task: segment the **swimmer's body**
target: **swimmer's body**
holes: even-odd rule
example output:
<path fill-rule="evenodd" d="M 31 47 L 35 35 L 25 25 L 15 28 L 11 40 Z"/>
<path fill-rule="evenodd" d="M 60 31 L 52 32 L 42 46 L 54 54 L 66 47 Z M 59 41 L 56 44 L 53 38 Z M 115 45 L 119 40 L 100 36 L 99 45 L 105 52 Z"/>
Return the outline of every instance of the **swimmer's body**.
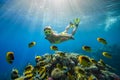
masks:
<path fill-rule="evenodd" d="M 45 39 L 46 39 L 52 44 L 58 44 L 65 41 L 72 39 L 75 39 L 73 37 L 79 25 L 80 20 L 77 18 L 76 18 L 74 22 L 74 23 L 69 22 L 71 23 L 66 27 L 65 31 L 64 31 L 60 33 L 59 34 L 54 31 L 53 30 L 50 26 L 48 26 L 44 29 L 45 37 L 46 35 Z M 68 30 L 71 28 L 73 28 L 71 35 L 70 33 L 69 35 Z"/>

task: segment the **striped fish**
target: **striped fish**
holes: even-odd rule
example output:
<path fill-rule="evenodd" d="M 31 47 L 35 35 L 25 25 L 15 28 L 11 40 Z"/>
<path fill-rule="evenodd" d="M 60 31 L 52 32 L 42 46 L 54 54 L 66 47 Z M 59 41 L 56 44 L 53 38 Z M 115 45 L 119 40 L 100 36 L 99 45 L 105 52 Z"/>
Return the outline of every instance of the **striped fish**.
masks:
<path fill-rule="evenodd" d="M 48 76 L 47 77 L 46 71 L 46 67 L 41 67 L 41 69 L 39 69 L 39 73 L 40 77 L 42 80 L 46 80 Z"/>

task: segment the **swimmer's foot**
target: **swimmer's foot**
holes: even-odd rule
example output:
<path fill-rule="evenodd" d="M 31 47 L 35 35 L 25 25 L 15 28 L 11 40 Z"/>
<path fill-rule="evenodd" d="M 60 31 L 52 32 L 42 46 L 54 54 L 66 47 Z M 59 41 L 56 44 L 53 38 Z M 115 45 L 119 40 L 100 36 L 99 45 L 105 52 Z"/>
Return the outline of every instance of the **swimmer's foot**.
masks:
<path fill-rule="evenodd" d="M 69 35 L 70 39 L 74 40 L 74 35 L 71 34 Z"/>
<path fill-rule="evenodd" d="M 71 36 L 70 39 L 74 40 L 74 38 L 75 37 Z"/>
<path fill-rule="evenodd" d="M 74 25 L 78 27 L 79 23 L 80 23 L 80 19 L 79 18 L 75 18 L 77 19 L 74 19 Z"/>

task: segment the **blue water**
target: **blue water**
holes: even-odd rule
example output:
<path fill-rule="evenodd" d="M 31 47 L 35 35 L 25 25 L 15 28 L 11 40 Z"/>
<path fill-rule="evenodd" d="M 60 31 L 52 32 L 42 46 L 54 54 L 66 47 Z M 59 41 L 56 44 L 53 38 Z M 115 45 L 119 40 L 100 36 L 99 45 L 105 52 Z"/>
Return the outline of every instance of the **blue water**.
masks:
<path fill-rule="evenodd" d="M 109 65 L 115 68 L 117 68 L 116 69 L 115 73 L 119 75 L 120 75 L 120 0 L 67 0 L 16 0 L 0 0 L 0 63 L 0 80 L 10 80 L 10 73 L 12 69 L 13 68 L 17 68 L 21 74 L 24 69 L 24 68 L 28 63 L 35 64 L 35 60 L 34 59 L 36 55 L 43 55 L 47 53 L 53 54 L 55 52 L 50 50 L 50 48 L 51 44 L 45 38 L 45 36 L 43 32 L 45 26 L 50 25 L 54 30 L 58 32 L 62 32 L 69 23 L 71 21 L 75 18 L 80 18 L 81 22 L 80 21 L 79 27 L 75 35 L 75 40 L 70 40 L 56 45 L 59 49 L 60 51 L 73 52 L 81 54 L 87 55 L 96 59 L 97 60 L 102 59 Z M 13 51 L 15 55 L 14 54 L 15 58 L 13 64 L 8 64 L 5 57 L 7 51 Z M 101 37 L 105 39 L 109 43 L 105 46 L 102 44 L 98 43 L 96 39 L 97 37 Z M 111 59 L 109 59 L 102 56 L 102 51 L 108 51 L 114 57 Z M 88 45 L 92 48 L 92 52 L 90 53 L 84 51 L 80 48 L 84 45 Z M 28 43 L 32 41 L 36 41 L 37 45 L 31 48 L 28 48 Z"/>

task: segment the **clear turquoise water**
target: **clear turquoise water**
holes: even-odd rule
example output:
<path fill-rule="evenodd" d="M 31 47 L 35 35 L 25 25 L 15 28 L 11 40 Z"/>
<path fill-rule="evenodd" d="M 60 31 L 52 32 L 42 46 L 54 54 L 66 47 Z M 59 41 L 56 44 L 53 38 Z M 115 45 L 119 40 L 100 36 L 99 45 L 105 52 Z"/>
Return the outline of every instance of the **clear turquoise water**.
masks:
<path fill-rule="evenodd" d="M 48 0 L 50 1 L 44 0 L 19 0 L 21 1 L 15 0 L 0 0 L 0 62 L 1 60 L 0 69 L 0 80 L 10 80 L 9 75 L 10 77 L 10 72 L 12 68 L 16 68 L 20 71 L 21 75 L 23 70 L 26 65 L 26 64 L 30 63 L 34 65 L 35 63 L 34 59 L 36 55 L 44 55 L 45 53 L 49 53 L 53 54 L 55 52 L 50 50 L 50 48 L 51 44 L 45 39 L 45 36 L 43 32 L 45 26 L 50 25 L 55 31 L 60 32 L 64 30 L 65 28 L 69 23 L 71 21 L 75 18 L 80 18 L 81 20 L 79 27 L 75 35 L 75 40 L 70 40 L 57 45 L 60 51 L 73 52 L 83 54 L 88 56 L 93 57 L 97 60 L 102 59 L 108 64 L 116 68 L 116 72 L 119 76 L 120 75 L 119 70 L 120 62 L 119 56 L 120 58 L 120 36 L 119 38 L 120 31 L 119 33 L 120 27 L 120 0 L 100 0 L 102 1 L 94 0 L 56 0 Z M 5 58 L 6 54 L 9 51 L 13 51 L 15 55 L 15 59 L 13 64 L 12 65 L 7 63 Z M 96 38 L 98 37 L 102 37 L 107 40 L 108 44 L 105 46 L 97 42 Z M 90 45 L 92 49 L 92 53 L 87 53 L 80 48 L 84 45 Z M 112 59 L 108 59 L 102 56 L 101 53 L 103 51 L 108 51 L 113 57 Z M 32 48 L 28 48 L 28 43 L 32 41 L 36 41 L 38 43 Z"/>

